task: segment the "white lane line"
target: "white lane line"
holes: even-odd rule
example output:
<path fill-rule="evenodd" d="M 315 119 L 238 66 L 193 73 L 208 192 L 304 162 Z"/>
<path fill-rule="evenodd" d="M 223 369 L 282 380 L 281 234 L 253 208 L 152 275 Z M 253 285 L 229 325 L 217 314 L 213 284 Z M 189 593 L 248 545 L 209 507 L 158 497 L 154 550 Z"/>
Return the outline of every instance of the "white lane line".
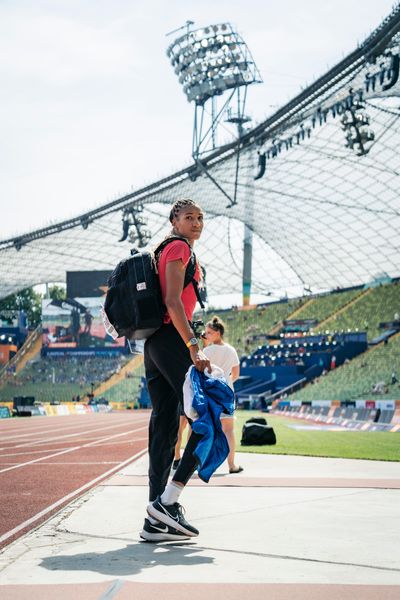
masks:
<path fill-rule="evenodd" d="M 114 464 L 119 464 L 119 461 L 109 461 L 87 462 L 83 462 L 76 461 L 74 462 L 46 462 L 46 468 L 48 465 L 52 466 L 56 466 L 58 467 L 66 465 L 93 465 Z M 12 465 L 16 463 L 1 463 L 3 464 L 7 464 Z M 42 466 L 44 465 L 40 465 L 38 466 Z"/>
<path fill-rule="evenodd" d="M 11 467 L 9 467 L 0 470 L 0 474 L 6 472 L 29 465 L 39 462 L 64 454 L 95 445 L 99 441 L 106 441 L 114 438 L 132 434 L 136 431 L 139 431 L 143 429 L 147 429 L 146 426 L 137 429 L 122 433 L 111 436 L 106 437 L 96 441 L 74 447 L 43 457 L 29 461 L 17 464 Z"/>
<path fill-rule="evenodd" d="M 64 450 L 70 448 L 67 446 L 63 446 L 65 447 L 57 448 L 57 447 L 38 450 L 31 450 L 27 449 L 26 451 L 0 454 L 0 460 L 5 457 L 18 456 L 23 456 L 35 454 L 43 454 L 47 452 Z M 148 439 L 148 437 L 144 437 L 142 438 L 134 438 L 131 442 L 123 441 L 115 442 L 115 444 L 132 443 L 138 441 L 142 441 Z M 85 437 L 79 440 L 81 442 L 87 440 L 92 440 L 93 438 L 89 437 Z M 53 442 L 55 441 L 49 443 L 50 446 L 57 446 L 57 442 Z M 113 445 L 113 443 L 104 443 L 103 445 Z M 42 448 L 48 445 L 46 444 L 42 444 Z M 58 443 L 64 443 L 62 440 Z M 8 450 L 7 448 L 2 450 Z"/>
<path fill-rule="evenodd" d="M 119 464 L 111 469 L 82 486 L 76 490 L 68 494 L 32 517 L 11 530 L 0 536 L 0 543 L 6 540 L 44 516 L 62 504 L 73 498 L 109 475 L 127 465 L 147 452 L 147 449 L 144 449 Z"/>
<path fill-rule="evenodd" d="M 31 450 L 29 445 L 26 446 L 27 449 L 16 454 L 25 455 L 29 455 L 35 453 L 41 453 L 65 449 L 72 446 L 65 446 L 65 443 L 68 443 L 69 440 L 61 440 L 58 442 L 54 440 L 48 443 L 43 443 L 39 446 L 43 449 L 39 450 Z M 101 439 L 98 435 L 96 436 L 85 436 L 76 440 L 71 440 L 71 443 L 75 442 L 76 443 L 81 443 L 87 441 Z M 12 450 L 15 449 L 11 447 L 3 450 Z M 56 447 L 60 445 L 61 443 L 62 447 Z M 7 456 L 5 455 L 0 455 L 0 456 Z M 47 448 L 49 446 L 52 448 Z"/>
<path fill-rule="evenodd" d="M 134 440 L 130 441 L 125 440 L 121 441 L 117 441 L 112 443 L 105 442 L 107 443 L 100 443 L 97 445 L 102 446 L 111 446 L 115 445 L 120 444 L 134 443 L 140 441 L 144 441 L 148 440 L 148 436 L 144 437 L 138 438 L 134 438 Z"/>
<path fill-rule="evenodd" d="M 58 434 L 58 436 L 54 438 L 50 437 L 44 437 L 40 440 L 32 441 L 23 440 L 23 443 L 17 444 L 10 442 L 3 443 L 3 445 L 0 449 L 0 457 L 5 456 L 11 456 L 21 454 L 28 454 L 48 452 L 51 451 L 46 446 L 52 446 L 56 450 L 62 450 L 66 448 L 65 444 L 69 442 L 71 437 L 77 437 L 80 439 L 72 440 L 76 443 L 80 443 L 84 440 L 89 440 L 96 436 L 95 432 L 101 432 L 110 429 L 122 427 L 124 425 L 135 426 L 149 420 L 146 417 L 129 422 L 125 418 L 123 422 L 115 423 L 106 427 L 105 426 L 108 421 L 104 421 L 104 425 L 95 429 L 80 431 L 72 434 L 62 435 Z M 40 445 L 40 450 L 33 450 L 32 447 Z M 100 425 L 97 420 L 95 424 L 92 421 L 92 425 Z M 20 453 L 15 450 L 22 449 Z M 56 448 L 59 445 L 63 446 Z M 28 449 L 25 452 L 24 448 Z M 89 424 L 87 422 L 85 426 Z"/>
<path fill-rule="evenodd" d="M 126 435 L 128 435 L 134 431 L 137 432 L 135 431 L 147 430 L 147 425 L 146 425 L 142 427 L 134 430 L 129 430 L 131 431 L 121 433 L 114 436 L 112 437 L 118 437 Z M 93 442 L 86 445 L 90 446 L 93 446 L 102 445 L 103 440 L 107 442 L 108 438 L 102 438 L 104 439 L 100 439 L 93 441 Z M 139 441 L 136 437 L 129 441 L 134 442 Z M 148 439 L 146 438 L 140 438 L 143 439 Z"/>
<path fill-rule="evenodd" d="M 15 463 L 8 463 L 2 462 L 2 458 L 17 456 L 24 456 L 34 454 L 43 454 L 52 450 L 57 451 L 65 450 L 71 447 L 66 447 L 64 448 L 58 448 L 39 450 L 19 452 L 14 453 L 0 454 L 0 462 L 3 464 L 17 464 Z M 139 441 L 143 441 L 148 440 L 148 436 L 145 437 L 135 438 L 131 440 L 125 440 L 109 442 L 95 442 L 100 446 L 112 446 L 120 444 L 133 444 Z M 117 435 L 126 435 L 124 433 Z M 92 439 L 90 438 L 82 438 L 85 439 Z M 56 463 L 59 464 L 66 464 L 64 463 Z"/>
<path fill-rule="evenodd" d="M 96 424 L 92 423 L 89 430 L 87 422 L 84 428 L 80 427 L 74 427 L 67 429 L 53 429 L 46 432 L 40 432 L 39 436 L 35 435 L 35 437 L 29 436 L 24 436 L 19 439 L 10 440 L 2 439 L 0 444 L 1 446 L 0 451 L 5 450 L 9 450 L 15 448 L 39 445 L 44 441 L 58 440 L 70 437 L 76 437 L 81 434 L 84 435 L 89 432 L 94 432 L 102 429 L 117 428 L 126 425 L 126 422 L 110 423 L 103 422 L 102 424 L 97 422 Z M 137 422 L 131 424 L 135 426 Z"/>
<path fill-rule="evenodd" d="M 32 418 L 2 419 L 0 422 L 0 433 L 10 435 L 18 434 L 19 435 L 28 435 L 41 430 L 45 431 L 57 427 L 67 428 L 81 424 L 83 416 L 86 421 L 95 421 L 100 422 L 111 415 L 114 418 L 118 418 L 122 415 L 119 413 L 83 413 L 79 414 L 58 415 L 47 418 Z M 11 423 L 10 427 L 5 426 Z"/>
<path fill-rule="evenodd" d="M 18 429 L 11 433 L 16 434 L 14 435 L 2 436 L 2 441 L 6 442 L 21 438 L 32 436 L 36 436 L 44 434 L 48 432 L 63 431 L 63 430 L 78 429 L 81 427 L 87 427 L 88 423 L 82 424 L 78 424 L 66 423 L 64 427 L 55 427 L 55 422 L 52 427 L 50 424 L 48 427 L 42 428 L 30 428 L 30 430 L 25 430 L 25 432 L 21 432 L 21 427 L 18 431 Z"/>
<path fill-rule="evenodd" d="M 39 450 L 34 450 L 30 451 L 29 449 L 25 451 L 21 452 L 2 454 L 0 454 L 0 459 L 4 457 L 15 456 L 21 455 L 21 456 L 34 454 L 34 453 L 38 454 L 42 454 L 47 452 L 59 450 L 67 449 L 69 447 L 59 448 L 53 447 L 55 448 Z M 105 446 L 110 445 L 131 443 L 135 443 L 136 441 L 140 441 L 147 440 L 149 436 L 145 436 L 147 437 L 135 438 L 130 441 L 122 441 L 110 443 L 103 443 L 99 442 L 99 445 L 103 445 Z M 90 440 L 94 438 L 89 437 L 85 437 L 78 440 L 81 442 L 85 440 Z M 57 442 L 54 441 L 49 443 L 50 446 L 56 446 Z M 46 444 L 42 444 L 42 448 L 48 445 Z M 58 443 L 64 443 L 62 440 Z"/>
<path fill-rule="evenodd" d="M 95 445 L 102 446 L 114 446 L 119 444 L 123 444 L 127 445 L 129 444 L 133 444 L 140 441 L 144 441 L 148 440 L 148 436 L 144 436 L 146 437 L 141 437 L 137 438 L 137 437 L 131 440 L 125 440 L 109 442 L 99 442 Z M 43 454 L 52 450 L 49 449 L 45 450 L 39 450 L 30 452 L 28 451 L 24 452 L 0 455 L 0 462 L 2 462 L 1 459 L 3 458 L 22 455 L 23 456 L 30 455 L 34 453 L 39 454 L 39 453 Z M 69 448 L 67 447 L 65 448 L 54 448 L 53 450 L 63 450 Z M 2 463 L 5 464 L 16 464 L 14 463 Z M 57 463 L 60 464 L 66 464 L 64 463 Z M 124 433 L 120 435 L 125 435 Z"/>
<path fill-rule="evenodd" d="M 37 454 L 42 454 L 51 451 L 50 449 L 46 449 L 42 450 L 26 451 L 22 452 L 10 453 L 0 455 L 0 459 L 6 457 L 26 455 Z M 54 450 L 63 450 L 69 448 L 67 447 L 63 448 L 54 448 Z"/>
<path fill-rule="evenodd" d="M 58 417 L 49 417 L 49 420 L 52 420 L 52 424 L 45 428 L 39 427 L 31 427 L 29 430 L 21 428 L 17 429 L 14 435 L 7 435 L 7 432 L 1 430 L 1 421 L 0 424 L 0 436 L 3 443 L 7 443 L 13 440 L 29 437 L 36 437 L 40 435 L 44 435 L 57 431 L 63 431 L 78 430 L 90 426 L 107 424 L 112 420 L 115 424 L 122 423 L 126 423 L 127 419 L 125 415 L 113 415 L 113 413 L 98 413 L 96 418 L 87 418 L 90 417 L 94 417 L 96 414 L 70 415 L 66 415 Z M 70 423 L 69 418 L 78 417 L 71 422 Z M 85 422 L 78 420 L 84 417 Z M 61 423 L 61 419 L 65 419 L 65 423 Z M 57 419 L 57 421 L 53 423 L 53 419 Z"/>
<path fill-rule="evenodd" d="M 42 443 L 43 442 L 47 442 L 64 440 L 68 438 L 76 437 L 88 433 L 93 433 L 99 431 L 105 431 L 110 429 L 114 429 L 119 427 L 126 426 L 126 422 L 122 422 L 117 424 L 95 428 L 96 429 L 89 429 L 75 433 L 64 435 L 59 435 L 55 437 L 45 438 L 38 440 L 34 442 L 27 442 L 20 444 L 16 445 L 15 448 L 33 447 Z"/>
<path fill-rule="evenodd" d="M 80 448 L 81 447 L 77 446 L 48 456 L 39 458 L 34 460 L 23 463 L 19 463 L 11 467 L 6 468 L 0 470 L 0 474 L 18 468 L 31 464 L 45 460 L 48 458 L 52 458 L 52 457 L 60 455 L 74 451 Z"/>
<path fill-rule="evenodd" d="M 41 435 L 50 432 L 52 433 L 58 431 L 67 431 L 73 429 L 79 429 L 88 426 L 88 423 L 81 424 L 76 423 L 76 419 L 74 424 L 70 423 L 65 423 L 65 427 L 54 428 L 54 424 L 47 427 L 43 429 L 37 429 L 31 428 L 31 431 L 26 431 L 25 433 L 21 433 L 21 429 L 15 431 L 19 431 L 18 435 L 8 436 L 2 436 L 2 441 L 3 443 L 11 441 L 19 438 L 33 436 Z M 101 416 L 106 418 L 97 419 L 97 424 L 109 422 L 109 414 Z M 67 416 L 71 417 L 72 416 L 86 417 L 91 415 L 65 415 L 59 418 L 64 418 Z M 126 422 L 126 420 L 121 419 L 121 422 Z"/>

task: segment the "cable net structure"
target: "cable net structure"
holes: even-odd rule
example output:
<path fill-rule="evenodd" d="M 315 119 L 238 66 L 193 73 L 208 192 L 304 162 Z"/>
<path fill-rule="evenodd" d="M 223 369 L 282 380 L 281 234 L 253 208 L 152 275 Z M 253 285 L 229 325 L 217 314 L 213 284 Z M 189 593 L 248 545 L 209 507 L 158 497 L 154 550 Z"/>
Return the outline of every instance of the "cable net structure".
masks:
<path fill-rule="evenodd" d="M 400 82 L 399 72 L 400 8 L 398 4 L 379 27 L 352 53 L 273 115 L 234 142 L 226 145 L 200 161 L 168 177 L 77 217 L 0 242 L 0 298 L 33 285 L 65 281 L 66 271 L 112 270 L 117 262 L 128 255 L 133 244 L 144 239 L 149 247 L 162 239 L 170 229 L 168 218 L 170 204 L 180 198 L 189 197 L 197 201 L 205 210 L 205 226 L 202 238 L 196 245 L 196 251 L 207 272 L 207 284 L 211 300 L 226 295 L 240 297 L 242 287 L 244 224 L 252 231 L 252 294 L 263 298 L 301 295 L 306 291 L 319 292 L 358 285 L 383 276 L 392 278 L 400 275 Z M 144 222 L 148 231 L 144 238 L 140 231 Z"/>

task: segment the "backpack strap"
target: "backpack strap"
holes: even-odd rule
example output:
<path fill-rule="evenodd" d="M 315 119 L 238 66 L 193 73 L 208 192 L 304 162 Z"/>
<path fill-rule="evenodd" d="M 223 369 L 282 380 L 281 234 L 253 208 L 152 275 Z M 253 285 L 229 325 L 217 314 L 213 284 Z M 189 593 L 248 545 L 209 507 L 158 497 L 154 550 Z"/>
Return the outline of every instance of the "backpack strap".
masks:
<path fill-rule="evenodd" d="M 179 236 L 170 236 L 161 242 L 153 251 L 155 262 L 157 267 L 158 265 L 159 258 L 162 251 L 168 244 L 174 241 L 181 241 L 185 242 L 188 246 L 190 251 L 190 257 L 185 271 L 184 286 L 182 287 L 186 288 L 190 283 L 192 284 L 198 301 L 202 309 L 206 308 L 205 307 L 200 295 L 198 283 L 194 276 L 196 271 L 196 267 L 197 261 L 196 256 L 191 246 L 186 238 Z"/>
<path fill-rule="evenodd" d="M 198 282 L 193 278 L 191 280 L 192 285 L 193 285 L 196 296 L 198 301 L 200 305 L 203 310 L 205 309 L 205 307 L 200 294 Z"/>

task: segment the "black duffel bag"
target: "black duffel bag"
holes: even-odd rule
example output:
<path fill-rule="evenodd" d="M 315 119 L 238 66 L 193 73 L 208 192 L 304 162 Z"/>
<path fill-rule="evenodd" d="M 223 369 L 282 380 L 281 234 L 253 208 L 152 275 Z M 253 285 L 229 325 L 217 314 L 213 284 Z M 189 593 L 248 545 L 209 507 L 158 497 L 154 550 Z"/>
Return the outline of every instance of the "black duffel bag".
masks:
<path fill-rule="evenodd" d="M 276 445 L 276 438 L 275 433 L 272 427 L 268 426 L 266 420 L 263 418 L 253 418 L 246 421 L 242 429 L 242 435 L 241 444 L 242 446 L 259 445 Z"/>
<path fill-rule="evenodd" d="M 247 420 L 246 423 L 255 423 L 263 425 L 267 425 L 268 424 L 265 418 L 263 417 L 254 417 Z"/>

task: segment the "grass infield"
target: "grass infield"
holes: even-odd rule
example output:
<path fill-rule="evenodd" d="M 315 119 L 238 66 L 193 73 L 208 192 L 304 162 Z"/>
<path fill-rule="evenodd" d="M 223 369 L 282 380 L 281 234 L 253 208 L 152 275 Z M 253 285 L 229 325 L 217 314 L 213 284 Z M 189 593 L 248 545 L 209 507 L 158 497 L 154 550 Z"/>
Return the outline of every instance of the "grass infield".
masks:
<path fill-rule="evenodd" d="M 400 433 L 380 432 L 364 432 L 347 430 L 340 432 L 325 430 L 297 430 L 290 427 L 290 425 L 312 425 L 311 421 L 306 421 L 278 416 L 270 414 L 263 414 L 256 411 L 248 411 L 236 410 L 236 451 L 269 454 L 301 455 L 309 456 L 395 461 L 400 461 Z M 252 417 L 265 417 L 268 424 L 274 428 L 277 440 L 277 444 L 273 446 L 241 446 L 240 443 L 242 427 L 245 421 Z"/>

